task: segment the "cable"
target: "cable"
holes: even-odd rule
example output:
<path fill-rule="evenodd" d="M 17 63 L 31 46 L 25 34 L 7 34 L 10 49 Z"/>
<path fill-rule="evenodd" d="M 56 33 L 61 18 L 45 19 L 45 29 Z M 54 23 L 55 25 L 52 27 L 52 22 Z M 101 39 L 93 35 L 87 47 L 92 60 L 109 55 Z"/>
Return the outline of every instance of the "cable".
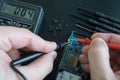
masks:
<path fill-rule="evenodd" d="M 16 68 L 15 67 L 11 61 L 10 67 L 11 65 L 11 68 L 21 76 L 23 80 L 27 80 L 27 78 Z"/>
<path fill-rule="evenodd" d="M 14 67 L 17 65 L 30 61 L 39 57 L 43 55 L 43 53 L 35 53 L 30 55 L 26 57 L 25 57 L 15 60 L 10 63 L 11 68 L 20 75 L 23 79 L 23 80 L 27 80 L 27 78 L 16 68 Z"/>
<path fill-rule="evenodd" d="M 20 59 L 15 60 L 10 63 L 10 67 L 16 72 L 24 79 L 22 80 L 27 80 L 27 79 L 15 66 L 20 64 L 25 63 L 32 60 L 36 59 L 42 56 L 43 54 L 44 56 L 44 53 L 38 52 L 35 53 L 34 51 L 34 53 L 28 56 L 20 58 Z M 57 45 L 56 50 L 63 48 L 65 45 L 69 44 L 69 42 L 63 42 L 65 43 L 61 43 Z"/>

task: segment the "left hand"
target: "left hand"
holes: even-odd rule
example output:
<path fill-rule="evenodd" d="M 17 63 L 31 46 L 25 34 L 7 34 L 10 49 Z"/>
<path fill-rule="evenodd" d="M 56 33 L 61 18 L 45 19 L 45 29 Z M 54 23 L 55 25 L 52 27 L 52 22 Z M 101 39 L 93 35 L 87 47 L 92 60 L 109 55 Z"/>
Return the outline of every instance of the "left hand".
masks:
<path fill-rule="evenodd" d="M 56 49 L 56 44 L 55 42 L 51 42 L 43 40 L 43 39 L 29 31 L 29 30 L 21 28 L 11 27 L 4 26 L 0 26 L 0 80 L 21 80 L 17 73 L 12 70 L 9 64 L 10 64 L 11 61 L 19 58 L 20 57 L 20 53 L 19 53 L 18 49 L 22 49 L 30 51 L 39 51 L 45 53 L 49 53 L 35 60 L 31 63 L 29 65 L 23 66 L 16 66 L 18 70 L 26 76 L 28 80 L 43 80 L 46 76 L 47 75 L 51 72 L 53 66 L 53 62 L 56 57 L 56 52 L 52 52 Z"/>
<path fill-rule="evenodd" d="M 110 49 L 109 51 L 107 44 L 106 43 L 106 42 L 118 44 L 120 44 L 120 35 L 107 33 L 95 33 L 97 34 L 93 34 L 92 39 L 92 41 L 90 45 L 86 45 L 83 49 L 83 53 L 79 58 L 82 64 L 83 64 L 82 66 L 83 70 L 87 71 L 85 72 L 90 72 L 91 76 L 91 80 L 120 80 L 120 61 L 119 63 L 120 57 L 120 51 Z"/>

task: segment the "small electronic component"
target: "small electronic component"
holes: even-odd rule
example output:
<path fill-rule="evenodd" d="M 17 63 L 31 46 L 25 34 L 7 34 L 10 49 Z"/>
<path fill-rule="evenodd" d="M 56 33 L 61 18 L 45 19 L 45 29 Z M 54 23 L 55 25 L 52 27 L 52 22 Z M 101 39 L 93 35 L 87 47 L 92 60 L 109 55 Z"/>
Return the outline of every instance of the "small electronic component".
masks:
<path fill-rule="evenodd" d="M 83 79 L 79 76 L 66 71 L 62 71 L 64 72 L 59 72 L 58 75 L 57 80 L 81 80 Z"/>
<path fill-rule="evenodd" d="M 86 77 L 87 77 L 87 73 L 86 75 L 85 72 L 82 70 L 81 65 L 81 64 L 78 60 L 79 55 L 81 54 L 81 50 L 83 46 L 83 45 L 77 42 L 77 38 L 81 36 L 77 34 L 76 35 L 73 31 L 72 34 L 70 36 L 69 40 L 70 42 L 66 47 L 63 53 L 64 54 L 59 65 L 58 74 L 56 80 L 86 80 L 81 78 Z"/>

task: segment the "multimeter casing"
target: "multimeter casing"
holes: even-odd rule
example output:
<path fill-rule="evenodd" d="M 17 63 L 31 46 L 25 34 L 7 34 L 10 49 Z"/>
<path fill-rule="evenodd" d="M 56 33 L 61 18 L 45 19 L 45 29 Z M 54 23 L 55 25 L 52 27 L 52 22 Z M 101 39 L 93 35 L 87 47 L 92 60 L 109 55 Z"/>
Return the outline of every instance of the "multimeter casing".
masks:
<path fill-rule="evenodd" d="M 0 25 L 5 26 L 14 26 L 24 28 L 26 28 L 32 31 L 33 33 L 38 34 L 41 23 L 43 18 L 44 12 L 42 7 L 40 6 L 38 6 L 24 2 L 15 0 L 1 0 L 0 3 Z M 13 15 L 2 12 L 6 4 L 8 4 L 24 8 L 33 10 L 35 13 L 33 19 L 29 19 L 18 16 Z"/>

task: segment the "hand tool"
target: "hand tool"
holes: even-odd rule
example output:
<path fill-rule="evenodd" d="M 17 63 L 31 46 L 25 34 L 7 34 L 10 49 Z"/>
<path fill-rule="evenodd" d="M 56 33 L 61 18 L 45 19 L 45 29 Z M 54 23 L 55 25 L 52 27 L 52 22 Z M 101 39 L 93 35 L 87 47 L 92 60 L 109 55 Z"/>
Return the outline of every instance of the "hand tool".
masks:
<path fill-rule="evenodd" d="M 108 33 L 111 32 L 100 27 L 95 26 L 95 27 L 90 29 L 90 27 L 93 27 L 90 25 L 86 24 L 79 21 L 79 22 L 76 23 L 79 25 L 75 25 L 80 28 L 82 26 L 86 27 L 86 30 L 91 33 L 100 32 L 104 33 Z M 80 27 L 80 25 L 81 25 L 81 26 Z M 85 28 L 84 29 L 85 31 Z M 91 32 L 91 30 L 92 30 L 92 31 Z"/>
<path fill-rule="evenodd" d="M 112 22 L 109 20 L 101 17 L 97 18 L 99 17 L 95 17 L 95 16 L 85 12 L 80 12 L 80 14 L 81 14 L 87 17 L 87 18 L 91 18 L 100 22 L 108 25 L 114 28 L 120 29 L 120 24 L 113 22 Z"/>
<path fill-rule="evenodd" d="M 87 13 L 91 14 L 95 16 L 104 18 L 111 21 L 112 22 L 114 22 L 120 24 L 120 20 L 111 16 L 106 15 L 100 12 L 95 12 L 95 13 L 87 10 L 83 8 L 79 7 L 78 6 L 78 10 L 83 11 Z"/>
<path fill-rule="evenodd" d="M 92 24 L 96 26 L 98 26 L 113 33 L 115 33 L 120 34 L 120 30 L 117 29 L 107 25 L 99 22 L 95 20 L 91 19 L 88 19 L 88 21 L 91 25 Z"/>
<path fill-rule="evenodd" d="M 109 48 L 115 50 L 120 50 L 120 44 L 114 43 L 110 43 L 106 42 Z M 78 38 L 78 40 L 77 41 L 82 44 L 89 45 L 91 42 L 91 40 L 87 38 Z"/>
<path fill-rule="evenodd" d="M 88 22 L 90 25 L 96 26 L 98 27 L 95 27 L 98 32 L 102 32 L 100 31 L 105 32 L 110 32 L 120 34 L 120 30 L 116 29 L 117 28 L 112 27 L 109 25 L 102 23 L 97 20 L 95 20 L 91 18 L 83 18 L 78 15 L 72 14 L 70 15 L 78 19 L 82 19 Z M 82 25 L 84 24 L 80 22 L 80 21 L 76 23 L 78 24 L 82 24 Z M 86 25 L 87 25 L 87 24 L 86 23 Z M 88 25 L 88 27 L 89 27 L 89 26 Z M 118 27 L 119 27 L 119 26 L 118 25 Z"/>

